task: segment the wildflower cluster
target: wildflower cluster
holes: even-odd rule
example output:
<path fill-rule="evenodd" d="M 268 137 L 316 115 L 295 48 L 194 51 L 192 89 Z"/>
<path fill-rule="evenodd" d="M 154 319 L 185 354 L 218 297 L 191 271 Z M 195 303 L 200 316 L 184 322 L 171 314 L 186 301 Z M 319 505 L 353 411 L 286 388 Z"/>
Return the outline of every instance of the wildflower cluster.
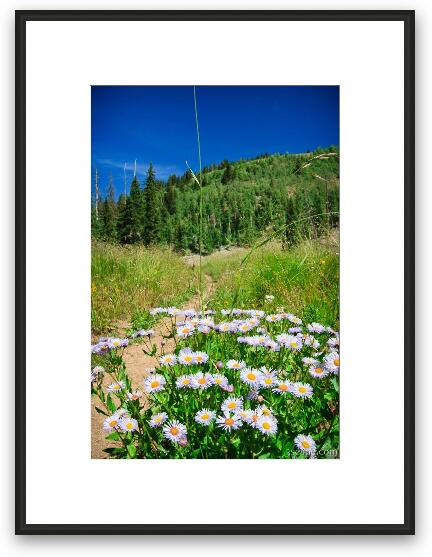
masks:
<path fill-rule="evenodd" d="M 122 444 L 105 450 L 115 458 L 322 458 L 324 449 L 338 449 L 339 429 L 338 409 L 339 389 L 339 334 L 331 328 L 316 322 L 304 324 L 302 319 L 279 308 L 271 313 L 253 309 L 226 309 L 200 312 L 169 307 L 150 310 L 152 315 L 171 316 L 170 351 L 157 352 L 155 344 L 151 353 L 155 359 L 155 368 L 143 371 L 143 383 L 132 388 L 121 353 L 117 349 L 127 344 L 127 339 L 101 339 L 91 348 L 94 354 L 105 355 L 104 368 L 94 367 L 92 371 L 92 392 L 99 397 L 104 407 L 97 410 L 106 415 L 103 427 L 109 432 L 108 438 Z M 133 337 L 151 338 L 153 331 L 137 331 Z M 269 294 L 265 301 L 270 308 L 273 299 Z M 103 379 L 108 373 L 112 382 Z"/>

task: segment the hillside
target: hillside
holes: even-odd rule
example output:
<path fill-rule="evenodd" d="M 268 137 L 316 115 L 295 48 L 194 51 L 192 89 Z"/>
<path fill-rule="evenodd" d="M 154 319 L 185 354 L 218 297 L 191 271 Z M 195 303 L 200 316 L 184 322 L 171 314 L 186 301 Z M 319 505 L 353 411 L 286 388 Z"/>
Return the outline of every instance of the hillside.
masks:
<path fill-rule="evenodd" d="M 339 153 L 337 148 L 332 147 L 301 155 L 285 154 L 263 155 L 252 160 L 224 161 L 218 165 L 211 165 L 203 169 L 202 177 L 203 221 L 202 240 L 203 252 L 207 253 L 224 246 L 249 245 L 265 234 L 274 234 L 290 245 L 301 239 L 317 237 L 327 230 L 338 225 L 339 197 Z M 92 237 L 110 241 L 124 243 L 142 243 L 146 245 L 167 245 L 179 251 L 196 253 L 199 249 L 200 189 L 189 170 L 182 176 L 170 176 L 166 182 L 159 181 L 151 166 L 146 181 L 142 184 L 134 179 L 127 197 L 121 196 L 116 202 L 112 183 L 105 199 L 99 200 L 96 219 L 96 205 L 92 204 Z"/>

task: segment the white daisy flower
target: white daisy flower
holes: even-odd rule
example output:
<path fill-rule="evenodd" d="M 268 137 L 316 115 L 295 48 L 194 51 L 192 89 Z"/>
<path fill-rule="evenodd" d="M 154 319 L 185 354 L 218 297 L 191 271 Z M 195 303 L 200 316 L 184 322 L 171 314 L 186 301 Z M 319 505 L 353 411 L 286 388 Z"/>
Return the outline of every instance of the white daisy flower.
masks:
<path fill-rule="evenodd" d="M 286 348 L 290 349 L 294 351 L 298 351 L 302 349 L 302 341 L 300 337 L 291 335 L 289 334 L 284 333 L 276 336 L 276 340 Z"/>
<path fill-rule="evenodd" d="M 187 365 L 191 365 L 195 363 L 194 358 L 194 353 L 191 351 L 181 351 L 178 356 L 178 361 L 180 364 Z"/>
<path fill-rule="evenodd" d="M 138 424 L 137 420 L 134 419 L 129 417 L 125 417 L 120 420 L 120 426 L 123 431 L 128 432 L 132 432 L 138 429 Z"/>
<path fill-rule="evenodd" d="M 258 420 L 256 424 L 256 428 L 260 430 L 263 434 L 270 435 L 274 435 L 277 431 L 277 422 L 275 418 L 271 416 L 262 415 Z"/>
<path fill-rule="evenodd" d="M 240 428 L 242 424 L 242 420 L 240 418 L 237 414 L 232 414 L 226 413 L 222 416 L 218 416 L 216 420 L 218 426 L 222 428 L 226 431 L 236 430 L 236 429 Z"/>
<path fill-rule="evenodd" d="M 157 427 L 161 425 L 168 419 L 168 415 L 164 412 L 154 414 L 149 421 L 150 426 L 153 427 Z"/>
<path fill-rule="evenodd" d="M 297 382 L 298 383 L 294 383 L 292 387 L 292 391 L 295 396 L 299 398 L 308 398 L 312 397 L 313 391 L 313 389 L 311 385 L 305 383 Z"/>
<path fill-rule="evenodd" d="M 262 415 L 259 409 L 254 409 L 256 410 L 249 410 L 245 412 L 247 412 L 242 419 L 247 423 L 249 424 L 254 428 L 258 427 L 257 426 L 258 421 L 261 415 Z"/>
<path fill-rule="evenodd" d="M 229 382 L 227 377 L 221 374 L 213 374 L 212 376 L 212 380 L 213 384 L 218 386 L 221 387 L 225 387 L 227 386 Z"/>
<path fill-rule="evenodd" d="M 339 336 L 334 336 L 336 337 L 331 337 L 327 342 L 328 346 L 329 346 L 332 348 L 338 347 L 339 345 Z"/>
<path fill-rule="evenodd" d="M 301 325 L 302 324 L 302 320 L 296 316 L 291 314 L 287 317 L 288 320 L 297 325 Z"/>
<path fill-rule="evenodd" d="M 231 322 L 223 322 L 216 325 L 215 329 L 220 332 L 234 332 L 237 328 L 236 324 Z"/>
<path fill-rule="evenodd" d="M 152 374 L 144 380 L 144 388 L 147 393 L 159 392 L 164 389 L 166 382 L 165 378 L 159 374 Z"/>
<path fill-rule="evenodd" d="M 256 411 L 260 417 L 261 416 L 263 415 L 266 416 L 273 416 L 273 414 L 272 410 L 265 405 L 261 405 L 257 407 Z"/>
<path fill-rule="evenodd" d="M 310 366 L 315 364 L 319 361 L 315 358 L 311 357 L 304 357 L 303 359 L 302 357 L 302 361 L 305 365 L 309 365 Z"/>
<path fill-rule="evenodd" d="M 253 327 L 253 325 L 247 322 L 242 322 L 244 323 L 240 323 L 237 328 L 238 332 L 243 333 L 243 334 L 249 332 Z"/>
<path fill-rule="evenodd" d="M 290 334 L 301 333 L 302 333 L 302 328 L 300 327 L 291 327 L 287 329 Z"/>
<path fill-rule="evenodd" d="M 176 308 L 177 307 L 169 307 L 166 309 L 166 313 L 170 316 L 176 316 L 180 313 L 180 309 Z"/>
<path fill-rule="evenodd" d="M 322 378 L 326 377 L 329 373 L 329 371 L 324 365 L 319 362 L 316 362 L 309 368 L 309 372 L 311 376 L 318 378 Z"/>
<path fill-rule="evenodd" d="M 192 387 L 193 385 L 192 379 L 190 375 L 182 375 L 176 379 L 176 384 L 177 388 L 185 388 Z"/>
<path fill-rule="evenodd" d="M 187 309 L 183 312 L 186 317 L 192 317 L 196 316 L 196 311 L 193 309 Z"/>
<path fill-rule="evenodd" d="M 248 409 L 240 409 L 237 414 L 241 420 L 247 423 L 249 423 L 251 418 L 252 410 Z"/>
<path fill-rule="evenodd" d="M 167 354 L 159 358 L 160 365 L 167 365 L 172 366 L 176 364 L 177 362 L 177 357 L 173 354 Z"/>
<path fill-rule="evenodd" d="M 293 384 L 289 381 L 284 381 L 278 380 L 275 387 L 272 390 L 273 392 L 278 393 L 286 394 L 291 391 L 292 385 Z"/>
<path fill-rule="evenodd" d="M 192 383 L 193 388 L 202 389 L 202 390 L 206 389 L 212 385 L 213 380 L 213 376 L 209 373 L 204 373 L 201 372 L 191 375 Z"/>
<path fill-rule="evenodd" d="M 117 413 L 114 413 L 113 415 L 106 418 L 103 423 L 103 429 L 110 431 L 112 431 L 120 425 L 119 422 L 120 422 L 119 417 Z"/>
<path fill-rule="evenodd" d="M 230 360 L 226 363 L 226 367 L 229 369 L 236 370 L 240 370 L 246 367 L 246 366 L 245 362 L 241 361 L 234 360 Z"/>
<path fill-rule="evenodd" d="M 205 334 L 209 334 L 211 332 L 211 328 L 209 326 L 205 325 L 199 325 L 197 329 L 199 333 Z"/>
<path fill-rule="evenodd" d="M 307 324 L 307 329 L 311 332 L 321 333 L 324 332 L 326 328 L 323 325 L 319 323 L 314 322 L 310 324 Z"/>
<path fill-rule="evenodd" d="M 196 413 L 195 418 L 194 418 L 197 423 L 199 423 L 203 425 L 209 425 L 211 422 L 215 417 L 215 412 L 212 411 L 206 408 L 204 408 Z"/>
<path fill-rule="evenodd" d="M 124 381 L 117 381 L 119 382 L 114 382 L 109 385 L 107 389 L 107 392 L 112 393 L 117 393 L 123 390 L 125 387 L 126 386 Z"/>
<path fill-rule="evenodd" d="M 195 328 L 193 325 L 185 324 L 184 325 L 177 327 L 177 336 L 182 337 L 180 338 L 185 338 L 193 334 L 195 330 Z"/>
<path fill-rule="evenodd" d="M 307 334 L 303 336 L 303 340 L 305 345 L 313 348 L 318 349 L 320 345 L 319 341 L 312 335 L 308 334 Z"/>
<path fill-rule="evenodd" d="M 271 339 L 270 339 L 265 342 L 264 346 L 273 352 L 279 352 L 280 350 L 280 346 L 278 343 Z"/>
<path fill-rule="evenodd" d="M 265 295 L 265 301 L 268 302 L 272 302 L 274 299 L 274 295 Z"/>
<path fill-rule="evenodd" d="M 240 377 L 241 381 L 252 387 L 259 387 L 262 374 L 259 370 L 248 368 L 243 368 L 240 373 Z"/>
<path fill-rule="evenodd" d="M 303 452 L 310 454 L 314 453 L 316 449 L 316 445 L 314 439 L 309 435 L 298 434 L 294 440 L 294 442 L 298 449 L 302 451 Z"/>
<path fill-rule="evenodd" d="M 279 314 L 269 314 L 268 316 L 267 314 L 266 321 L 267 321 L 271 323 L 279 322 L 282 318 L 283 317 Z"/>
<path fill-rule="evenodd" d="M 163 427 L 163 433 L 166 438 L 175 443 L 179 443 L 180 439 L 186 436 L 187 430 L 185 425 L 176 420 L 172 420 L 172 421 Z"/>
<path fill-rule="evenodd" d="M 222 403 L 221 408 L 224 413 L 228 412 L 229 413 L 236 413 L 241 409 L 243 408 L 243 400 L 240 398 L 233 397 L 229 397 Z"/>
<path fill-rule="evenodd" d="M 332 373 L 336 375 L 339 373 L 340 360 L 339 353 L 335 351 L 333 351 L 324 357 L 324 359 L 326 368 Z"/>
<path fill-rule="evenodd" d="M 260 380 L 260 385 L 265 388 L 273 388 L 276 384 L 277 386 L 277 379 L 275 374 L 272 370 L 268 370 L 264 368 L 263 370 L 262 368 L 262 374 Z"/>
<path fill-rule="evenodd" d="M 205 352 L 199 351 L 198 351 L 193 354 L 194 359 L 194 363 L 199 364 L 203 364 L 207 362 L 208 360 L 208 356 Z"/>

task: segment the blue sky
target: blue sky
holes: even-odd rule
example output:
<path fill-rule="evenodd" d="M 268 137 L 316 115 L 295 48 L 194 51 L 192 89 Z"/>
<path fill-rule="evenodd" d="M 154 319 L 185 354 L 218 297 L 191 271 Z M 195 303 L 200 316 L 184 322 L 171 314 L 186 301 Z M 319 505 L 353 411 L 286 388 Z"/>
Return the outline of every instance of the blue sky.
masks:
<path fill-rule="evenodd" d="M 223 160 L 234 160 L 253 157 L 264 152 L 296 153 L 339 143 L 339 86 L 196 86 L 203 166 Z M 123 166 L 126 161 L 128 186 L 133 176 L 134 159 L 137 159 L 137 175 L 141 182 L 151 160 L 158 178 L 165 179 L 171 174 L 183 174 L 187 168 L 185 160 L 196 170 L 198 166 L 193 90 L 193 86 L 92 86 L 92 123 L 91 128 L 92 150 L 92 186 L 96 166 L 100 177 L 101 192 L 104 192 L 112 173 L 117 196 L 123 189 Z"/>

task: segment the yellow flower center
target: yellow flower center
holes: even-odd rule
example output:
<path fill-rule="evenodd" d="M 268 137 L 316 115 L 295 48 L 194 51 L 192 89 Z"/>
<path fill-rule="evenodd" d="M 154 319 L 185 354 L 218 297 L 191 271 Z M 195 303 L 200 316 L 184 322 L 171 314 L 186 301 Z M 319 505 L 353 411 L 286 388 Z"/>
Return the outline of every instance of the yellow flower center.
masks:
<path fill-rule="evenodd" d="M 308 441 L 302 441 L 301 444 L 304 449 L 309 449 L 311 445 L 310 444 Z"/>
<path fill-rule="evenodd" d="M 201 415 L 201 419 L 206 420 L 210 419 L 209 418 L 209 414 L 207 413 L 205 413 Z"/>
<path fill-rule="evenodd" d="M 188 362 L 192 361 L 193 357 L 192 359 L 192 356 L 185 356 L 184 359 L 187 363 Z"/>
<path fill-rule="evenodd" d="M 177 436 L 179 432 L 179 429 L 176 427 L 171 427 L 170 432 L 173 436 Z"/>
<path fill-rule="evenodd" d="M 267 430 L 271 429 L 271 424 L 268 422 L 263 422 L 262 427 Z"/>
<path fill-rule="evenodd" d="M 231 418 L 226 418 L 225 420 L 225 424 L 228 426 L 232 426 L 234 424 L 234 420 Z"/>
<path fill-rule="evenodd" d="M 252 417 L 252 421 L 255 422 L 258 420 L 258 417 L 255 413 Z"/>
<path fill-rule="evenodd" d="M 292 347 L 296 347 L 297 346 L 297 342 L 295 341 L 291 341 L 290 344 Z"/>
<path fill-rule="evenodd" d="M 231 402 L 229 403 L 228 403 L 227 407 L 230 409 L 235 409 L 236 407 L 236 402 Z"/>
<path fill-rule="evenodd" d="M 266 409 L 263 409 L 262 413 L 264 414 L 262 415 L 267 415 L 267 416 L 271 415 L 271 413 L 269 409 L 265 408 Z"/>
<path fill-rule="evenodd" d="M 288 390 L 288 386 L 286 384 L 283 384 L 279 385 L 279 390 L 283 391 L 287 391 Z"/>
<path fill-rule="evenodd" d="M 315 372 L 319 374 L 321 374 L 323 371 L 323 369 L 319 367 L 320 368 L 315 368 Z"/>
<path fill-rule="evenodd" d="M 203 357 L 201 356 L 196 356 L 196 360 L 197 362 L 201 362 L 203 359 Z"/>
<path fill-rule="evenodd" d="M 117 424 L 117 420 L 112 420 L 109 422 L 109 426 L 111 427 L 113 427 Z"/>
<path fill-rule="evenodd" d="M 157 416 L 159 417 L 156 417 L 154 421 L 156 422 L 154 423 L 160 423 L 162 421 L 162 417 L 161 416 Z"/>
<path fill-rule="evenodd" d="M 182 380 L 182 384 L 185 385 L 189 384 L 190 381 L 189 378 L 186 378 Z"/>
<path fill-rule="evenodd" d="M 202 385 L 206 383 L 206 379 L 203 377 L 202 377 L 198 379 L 198 383 Z"/>
<path fill-rule="evenodd" d="M 170 357 L 166 357 L 165 360 L 168 364 L 169 363 L 172 361 L 172 358 Z"/>
<path fill-rule="evenodd" d="M 340 361 L 337 357 L 337 359 L 334 359 L 334 364 L 335 366 L 339 366 L 340 365 Z"/>
<path fill-rule="evenodd" d="M 302 393 L 306 393 L 307 391 L 306 387 L 302 386 L 299 387 L 299 392 Z"/>
<path fill-rule="evenodd" d="M 126 428 L 130 430 L 133 429 L 133 424 L 130 422 L 129 421 L 126 425 Z"/>
<path fill-rule="evenodd" d="M 233 368 L 240 368 L 240 364 L 238 363 L 234 363 L 233 366 Z"/>
<path fill-rule="evenodd" d="M 150 385 L 152 389 L 153 388 L 157 388 L 160 384 L 159 381 L 155 380 L 153 381 L 152 381 Z"/>
<path fill-rule="evenodd" d="M 268 385 L 272 384 L 272 379 L 270 378 L 266 378 L 265 380 L 264 378 L 264 383 Z"/>
<path fill-rule="evenodd" d="M 250 374 L 247 374 L 247 378 L 252 381 L 256 380 L 256 375 L 252 373 L 248 373 Z"/>

